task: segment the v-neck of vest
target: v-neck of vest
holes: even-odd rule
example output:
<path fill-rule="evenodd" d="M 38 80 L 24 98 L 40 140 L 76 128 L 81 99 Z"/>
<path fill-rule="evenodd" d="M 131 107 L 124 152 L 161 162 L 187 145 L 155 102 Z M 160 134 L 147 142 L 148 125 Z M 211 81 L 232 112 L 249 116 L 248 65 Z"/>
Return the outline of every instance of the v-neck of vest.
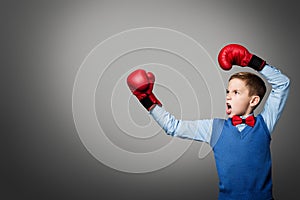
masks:
<path fill-rule="evenodd" d="M 232 126 L 231 118 L 228 122 L 230 127 L 233 131 L 232 132 L 234 136 L 240 138 L 240 139 L 244 139 L 248 134 L 254 127 L 247 126 L 241 131 L 237 130 L 239 129 L 233 125 Z"/>

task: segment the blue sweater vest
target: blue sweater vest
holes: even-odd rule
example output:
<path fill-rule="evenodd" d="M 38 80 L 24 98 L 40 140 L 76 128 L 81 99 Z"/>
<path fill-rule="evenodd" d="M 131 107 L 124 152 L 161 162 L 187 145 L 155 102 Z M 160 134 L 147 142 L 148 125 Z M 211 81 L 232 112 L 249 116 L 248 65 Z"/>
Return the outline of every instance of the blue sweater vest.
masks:
<path fill-rule="evenodd" d="M 240 200 L 273 200 L 272 193 L 271 162 L 270 143 L 271 139 L 270 134 L 264 121 L 261 115 L 256 116 L 256 122 L 254 127 L 246 126 L 241 132 L 231 123 L 231 119 L 226 120 L 222 119 L 214 119 L 213 126 L 213 133 L 211 143 L 214 152 L 215 160 L 219 178 L 219 200 L 227 199 Z"/>

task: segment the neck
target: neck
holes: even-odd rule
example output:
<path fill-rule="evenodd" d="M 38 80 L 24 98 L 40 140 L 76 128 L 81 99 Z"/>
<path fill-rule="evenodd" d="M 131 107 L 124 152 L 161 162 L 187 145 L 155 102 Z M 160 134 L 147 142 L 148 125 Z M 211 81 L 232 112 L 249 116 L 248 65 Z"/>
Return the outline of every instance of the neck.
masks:
<path fill-rule="evenodd" d="M 249 113 L 249 114 L 242 115 L 239 117 L 243 118 L 246 118 L 251 115 L 253 115 L 253 113 Z"/>
<path fill-rule="evenodd" d="M 246 118 L 251 115 L 255 115 L 254 114 L 253 112 L 249 113 L 240 115 L 235 115 L 241 117 L 242 118 Z M 234 115 L 230 116 L 227 117 L 232 118 Z"/>

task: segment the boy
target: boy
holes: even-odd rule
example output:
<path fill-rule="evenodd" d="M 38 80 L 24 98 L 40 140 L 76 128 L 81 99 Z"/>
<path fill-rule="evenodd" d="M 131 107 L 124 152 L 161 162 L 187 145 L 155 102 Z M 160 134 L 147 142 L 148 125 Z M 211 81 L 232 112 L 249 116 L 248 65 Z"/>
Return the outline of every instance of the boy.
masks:
<path fill-rule="evenodd" d="M 162 108 L 162 105 L 152 92 L 155 79 L 154 75 L 150 72 L 147 73 L 143 70 L 137 70 L 131 73 L 127 79 L 128 86 L 133 93 L 150 113 L 157 122 L 165 131 L 169 135 L 201 141 L 205 142 L 210 144 L 213 150 L 219 178 L 219 199 L 250 200 L 268 200 L 273 199 L 272 190 L 271 165 L 271 157 L 270 148 L 271 134 L 283 110 L 288 94 L 290 82 L 288 78 L 275 68 L 269 65 L 263 60 L 255 55 L 251 54 L 245 47 L 237 44 L 229 44 L 220 51 L 218 58 L 219 63 L 222 69 L 230 70 L 234 64 L 243 67 L 248 66 L 260 72 L 272 86 L 272 89 L 262 112 L 255 117 L 253 112 L 262 100 L 266 92 L 266 87 L 263 80 L 258 76 L 252 73 L 246 72 L 240 72 L 235 74 L 230 77 L 227 90 L 226 101 L 226 113 L 229 119 L 214 119 L 190 121 L 178 120 L 173 116 Z"/>

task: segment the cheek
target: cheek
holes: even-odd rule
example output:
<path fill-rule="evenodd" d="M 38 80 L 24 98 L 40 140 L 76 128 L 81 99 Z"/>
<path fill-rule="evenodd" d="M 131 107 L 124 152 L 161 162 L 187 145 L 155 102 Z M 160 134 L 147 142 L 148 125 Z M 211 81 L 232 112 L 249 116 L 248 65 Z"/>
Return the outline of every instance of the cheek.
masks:
<path fill-rule="evenodd" d="M 237 110 L 242 109 L 243 109 L 248 106 L 248 102 L 247 99 L 243 98 L 236 98 L 235 101 L 234 106 Z"/>

